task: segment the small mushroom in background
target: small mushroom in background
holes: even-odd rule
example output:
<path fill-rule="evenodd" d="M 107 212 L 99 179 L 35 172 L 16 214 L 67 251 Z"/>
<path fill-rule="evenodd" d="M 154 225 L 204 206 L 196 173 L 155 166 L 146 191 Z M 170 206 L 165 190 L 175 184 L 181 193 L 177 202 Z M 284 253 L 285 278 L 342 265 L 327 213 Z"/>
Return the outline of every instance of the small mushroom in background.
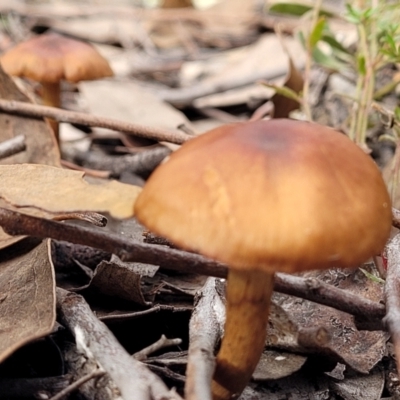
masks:
<path fill-rule="evenodd" d="M 47 33 L 32 38 L 19 44 L 6 52 L 0 57 L 0 62 L 5 72 L 11 75 L 31 79 L 41 83 L 42 87 L 42 100 L 44 105 L 60 107 L 60 81 L 65 80 L 74 83 L 84 80 L 93 80 L 111 76 L 113 72 L 107 61 L 94 47 L 87 43 L 62 36 L 56 33 Z M 51 125 L 58 141 L 58 122 L 51 120 Z"/>
<path fill-rule="evenodd" d="M 310 269 L 338 267 L 354 267 L 381 251 L 389 235 L 391 224 L 391 210 L 389 196 L 379 170 L 370 157 L 344 135 L 332 129 L 314 123 L 277 119 L 269 121 L 247 122 L 222 126 L 187 142 L 151 175 L 135 204 L 135 212 L 139 221 L 152 231 L 167 238 L 180 247 L 197 252 L 225 263 L 230 267 L 227 282 L 226 325 L 212 384 L 212 395 L 215 400 L 225 400 L 237 398 L 248 383 L 264 348 L 270 298 L 273 290 L 273 277 L 275 272 L 298 272 Z"/>

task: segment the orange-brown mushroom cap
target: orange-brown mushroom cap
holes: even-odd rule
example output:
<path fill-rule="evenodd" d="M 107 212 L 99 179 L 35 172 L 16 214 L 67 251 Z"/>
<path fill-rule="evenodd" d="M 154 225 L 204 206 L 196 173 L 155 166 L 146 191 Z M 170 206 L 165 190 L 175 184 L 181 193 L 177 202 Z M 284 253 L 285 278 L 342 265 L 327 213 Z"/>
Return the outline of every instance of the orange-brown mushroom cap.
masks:
<path fill-rule="evenodd" d="M 151 230 L 168 238 L 180 246 L 219 260 L 237 269 L 251 268 L 273 272 L 278 270 L 290 272 L 308 269 L 355 266 L 376 254 L 382 249 L 388 237 L 391 225 L 391 213 L 390 200 L 379 170 L 370 157 L 344 135 L 330 128 L 313 123 L 288 120 L 273 120 L 241 123 L 223 126 L 189 141 L 153 173 L 136 202 L 135 211 L 139 220 Z"/>
<path fill-rule="evenodd" d="M 5 71 L 11 75 L 29 78 L 39 82 L 56 83 L 64 79 L 70 82 L 77 82 L 83 80 L 92 80 L 112 76 L 113 72 L 110 67 L 106 59 L 100 55 L 94 47 L 87 43 L 73 39 L 68 38 L 55 33 L 51 33 L 38 36 L 21 43 L 8 51 L 1 56 L 0 62 Z"/>

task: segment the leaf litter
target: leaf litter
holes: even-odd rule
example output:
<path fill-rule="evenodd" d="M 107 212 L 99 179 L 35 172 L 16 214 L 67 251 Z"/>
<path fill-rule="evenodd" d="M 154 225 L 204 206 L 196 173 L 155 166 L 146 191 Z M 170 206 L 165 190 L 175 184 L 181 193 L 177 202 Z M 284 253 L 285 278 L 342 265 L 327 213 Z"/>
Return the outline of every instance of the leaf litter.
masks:
<path fill-rule="evenodd" d="M 297 43 L 290 44 L 290 57 L 276 57 L 283 52 L 275 35 L 269 32 L 260 34 L 259 29 L 268 25 L 270 16 L 262 13 L 255 2 L 238 2 L 225 3 L 201 13 L 194 9 L 182 10 L 172 13 L 114 6 L 99 6 L 104 13 L 100 16 L 89 7 L 55 2 L 51 11 L 33 3 L 21 9 L 18 4 L 11 4 L 20 16 L 32 16 L 43 24 L 82 38 L 97 41 L 104 54 L 109 54 L 112 62 L 124 63 L 116 80 L 64 87 L 64 104 L 73 109 L 80 109 L 85 101 L 88 110 L 134 122 L 170 129 L 188 129 L 190 134 L 203 131 L 202 126 L 217 126 L 230 118 L 248 119 L 264 101 L 279 98 L 279 86 L 284 85 L 298 92 L 299 83 L 298 72 L 305 57 Z M 394 383 L 382 373 L 387 364 L 387 332 L 359 330 L 350 315 L 315 303 L 279 294 L 271 314 L 267 348 L 252 382 L 241 398 L 344 399 L 381 399 L 385 381 Z M 183 350 L 196 341 L 188 333 L 188 315 L 223 301 L 223 289 L 206 296 L 205 278 L 197 275 L 164 271 L 157 266 L 122 261 L 107 253 L 70 252 L 67 270 L 59 249 L 75 245 L 56 242 L 52 245 L 58 285 L 80 293 L 83 297 L 71 297 L 71 303 L 62 304 L 70 296 L 60 291 L 59 301 L 61 308 L 79 304 L 86 310 L 85 300 L 96 310 L 97 317 L 107 322 L 117 337 L 131 353 L 156 341 L 164 333 L 183 338 L 180 348 L 148 358 L 146 362 L 151 370 L 182 391 L 187 355 Z M 60 212 L 92 210 L 109 213 L 120 218 L 132 218 L 133 203 L 139 189 L 131 185 L 127 187 L 103 181 L 88 184 L 81 174 L 60 169 L 60 154 L 47 123 L 42 120 L 0 113 L 1 141 L 27 132 L 27 150 L 1 162 L 6 165 L 0 181 L 1 206 L 48 219 Z M 0 303 L 1 314 L 6 319 L 21 311 L 18 305 L 28 303 L 27 314 L 31 319 L 19 316 L 11 334 L 2 331 L 3 357 L 12 360 L 15 349 L 41 336 L 54 338 L 67 364 L 66 371 L 73 372 L 76 380 L 85 373 L 77 365 L 83 363 L 75 346 L 67 345 L 59 333 L 54 331 L 54 281 L 51 261 L 42 244 L 28 253 L 20 247 L 27 241 L 8 237 L 2 238 L 4 259 L 3 296 Z M 150 146 L 160 146 L 156 141 L 121 140 L 121 136 L 93 129 L 81 134 L 89 143 L 85 150 L 88 156 L 93 150 L 112 158 L 129 151 L 150 152 Z M 382 301 L 382 287 L 358 272 L 349 272 L 346 276 L 334 274 L 317 278 L 377 302 Z M 101 393 L 108 398 L 116 398 L 118 390 L 109 381 L 100 388 L 92 384 L 78 389 L 88 399 Z M 0 73 L 2 98 L 29 101 L 5 74 Z M 105 229 L 142 240 L 142 228 L 126 229 L 124 223 L 110 218 L 111 227 Z M 84 326 L 93 316 L 88 314 L 81 320 L 69 316 L 72 308 L 63 310 L 63 327 Z M 215 342 L 209 344 L 212 353 L 220 337 L 223 321 L 220 314 L 217 319 L 210 319 Z M 132 172 L 128 163 L 110 170 L 114 179 L 125 179 Z M 275 115 L 288 115 L 294 107 L 282 98 L 282 104 L 275 102 Z M 74 329 L 76 342 L 89 356 L 87 332 L 80 336 Z M 266 79 L 276 85 L 276 92 L 259 87 L 258 79 Z M 93 25 L 113 27 L 118 14 L 122 21 L 118 29 L 93 29 Z M 167 153 L 140 176 L 142 182 Z M 34 287 L 41 296 L 28 304 Z M 90 364 L 95 370 L 100 363 L 97 354 Z M 184 73 L 197 73 L 183 85 Z M 206 305 L 194 299 L 203 294 L 207 300 Z M 265 64 L 265 49 L 274 56 Z M 125 337 L 138 329 L 143 333 L 130 338 Z M 277 365 L 272 374 L 262 366 Z M 235 46 L 242 58 L 229 54 Z M 14 251 L 16 256 L 10 267 L 8 258 Z M 209 50 L 213 47 L 220 49 L 217 57 Z M 196 324 L 199 333 L 207 324 Z M 32 85 L 25 89 L 33 97 Z M 225 15 L 226 24 L 221 24 L 221 15 Z M 94 260 L 89 261 L 87 254 L 93 254 Z M 73 283 L 73 273 L 80 279 Z M 3 320 L 1 330 L 8 324 Z M 29 276 L 36 270 L 35 279 Z M 120 48 L 112 48 L 117 41 Z M 38 314 L 43 323 L 38 325 Z M 321 94 L 327 88 L 322 84 Z"/>

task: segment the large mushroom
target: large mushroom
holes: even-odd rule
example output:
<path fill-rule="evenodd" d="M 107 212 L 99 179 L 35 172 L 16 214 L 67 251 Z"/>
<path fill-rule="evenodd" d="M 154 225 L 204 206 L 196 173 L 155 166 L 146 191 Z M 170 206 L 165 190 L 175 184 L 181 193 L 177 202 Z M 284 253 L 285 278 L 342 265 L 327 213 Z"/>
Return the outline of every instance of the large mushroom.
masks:
<path fill-rule="evenodd" d="M 8 74 L 31 79 L 41 83 L 42 87 L 42 100 L 45 105 L 56 107 L 60 107 L 60 81 L 65 80 L 74 83 L 84 80 L 92 80 L 112 76 L 113 72 L 106 59 L 100 55 L 94 47 L 87 43 L 73 39 L 54 33 L 47 33 L 32 38 L 19 44 L 1 55 L 0 62 L 3 68 Z M 58 139 L 58 125 L 57 121 L 50 121 L 56 136 Z"/>
<path fill-rule="evenodd" d="M 370 157 L 344 135 L 330 128 L 313 123 L 279 119 L 268 121 L 248 122 L 222 126 L 186 143 L 152 174 L 136 202 L 135 211 L 137 218 L 152 231 L 168 238 L 178 246 L 226 263 L 230 267 L 227 282 L 226 324 L 212 385 L 213 399 L 226 400 L 238 397 L 250 379 L 264 348 L 270 298 L 273 288 L 273 276 L 276 271 L 292 272 L 331 267 L 354 267 L 381 251 L 388 237 L 391 225 L 391 213 L 390 200 L 379 170 Z"/>

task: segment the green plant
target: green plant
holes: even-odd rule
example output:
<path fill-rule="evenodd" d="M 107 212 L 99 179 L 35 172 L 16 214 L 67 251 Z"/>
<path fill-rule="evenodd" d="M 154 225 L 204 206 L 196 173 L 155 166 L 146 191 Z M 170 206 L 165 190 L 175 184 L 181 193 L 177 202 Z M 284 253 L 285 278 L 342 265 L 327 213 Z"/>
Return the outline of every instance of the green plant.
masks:
<path fill-rule="evenodd" d="M 348 134 L 350 138 L 362 147 L 366 148 L 367 130 L 374 100 L 391 92 L 400 81 L 400 77 L 376 92 L 376 73 L 387 64 L 400 62 L 400 26 L 397 22 L 400 17 L 400 11 L 396 2 L 381 0 L 359 0 L 346 3 L 346 12 L 343 17 L 335 15 L 354 25 L 357 31 L 357 40 L 353 48 L 348 48 L 340 42 L 332 31 L 329 19 L 333 14 L 323 10 L 319 1 L 315 5 L 313 10 L 307 6 L 299 7 L 300 2 L 283 2 L 275 3 L 270 7 L 270 11 L 281 12 L 298 15 L 300 11 L 303 18 L 308 19 L 310 28 L 300 30 L 299 37 L 307 52 L 307 59 L 304 72 L 305 82 L 302 94 L 290 93 L 291 98 L 297 97 L 307 119 L 311 119 L 311 111 L 308 104 L 310 78 L 309 73 L 312 62 L 320 65 L 331 71 L 344 72 L 353 72 L 356 76 L 356 89 L 353 98 L 353 105 L 348 123 Z"/>

